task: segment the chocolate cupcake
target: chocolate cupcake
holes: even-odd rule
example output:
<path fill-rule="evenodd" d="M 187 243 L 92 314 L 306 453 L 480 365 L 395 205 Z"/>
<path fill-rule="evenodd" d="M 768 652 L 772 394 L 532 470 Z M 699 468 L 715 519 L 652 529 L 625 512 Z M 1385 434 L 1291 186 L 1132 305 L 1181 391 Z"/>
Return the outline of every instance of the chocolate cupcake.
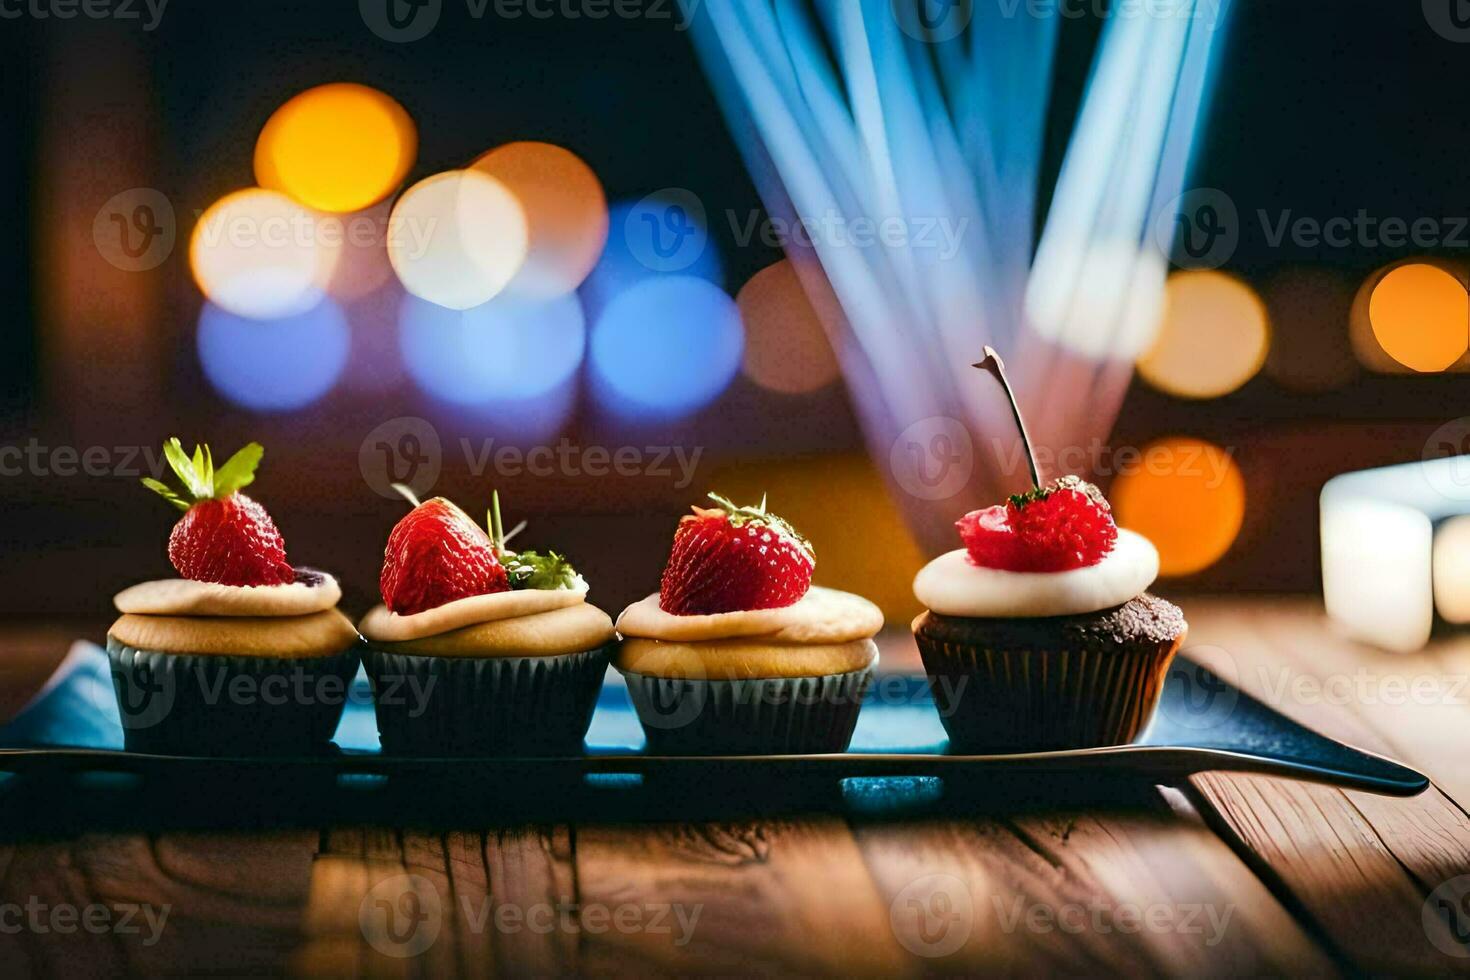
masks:
<path fill-rule="evenodd" d="M 1158 574 L 1158 554 L 1145 537 L 1115 527 L 1108 504 L 1096 488 L 1075 478 L 1067 478 L 966 516 L 957 523 L 965 547 L 932 560 L 916 577 L 913 591 L 928 610 L 912 623 L 933 694 L 953 750 L 970 753 L 1028 752 L 1126 744 L 1146 727 L 1157 704 L 1169 664 L 1188 629 L 1180 609 L 1144 591 Z"/>
<path fill-rule="evenodd" d="M 290 567 L 281 535 L 264 508 L 238 490 L 251 482 L 264 450 L 249 444 L 216 471 L 208 447 L 198 447 L 191 459 L 174 438 L 165 447 L 165 455 L 184 488 L 180 493 L 153 479 L 143 482 L 185 513 L 170 534 L 169 557 L 182 578 L 142 583 L 120 592 L 113 601 L 121 615 L 109 630 L 107 645 L 127 748 L 132 751 L 186 755 L 309 755 L 326 750 L 344 708 L 360 654 L 360 636 L 336 607 L 342 593 L 330 574 Z"/>
<path fill-rule="evenodd" d="M 424 756 L 543 756 L 580 754 L 608 663 L 615 634 L 610 616 L 586 601 L 589 586 L 561 555 L 509 551 L 500 523 L 497 497 L 488 534 L 451 502 L 439 497 L 421 504 L 409 496 L 415 507 L 390 533 L 380 583 L 384 604 L 367 613 L 360 627 L 369 645 L 363 661 L 373 687 L 376 715 L 384 752 Z"/>
<path fill-rule="evenodd" d="M 712 494 L 719 508 L 697 508 L 680 522 L 659 591 L 630 606 L 619 617 L 617 628 L 623 639 L 614 664 L 624 676 L 653 755 L 805 754 L 842 752 L 847 748 L 879 657 L 872 638 L 883 627 L 882 613 L 869 601 L 850 593 L 810 586 L 815 560 L 812 545 L 764 507 L 738 507 Z"/>

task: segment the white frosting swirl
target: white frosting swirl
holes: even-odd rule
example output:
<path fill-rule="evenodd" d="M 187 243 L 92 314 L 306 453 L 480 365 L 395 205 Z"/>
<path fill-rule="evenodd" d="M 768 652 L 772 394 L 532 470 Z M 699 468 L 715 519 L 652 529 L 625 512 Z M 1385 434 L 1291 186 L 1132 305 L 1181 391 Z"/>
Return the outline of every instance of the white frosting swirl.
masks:
<path fill-rule="evenodd" d="M 334 608 L 341 597 L 340 586 L 330 574 L 311 572 L 320 579 L 265 586 L 234 586 L 179 578 L 144 582 L 125 589 L 114 597 L 114 606 L 122 614 L 172 616 L 255 617 L 288 617 L 306 615 Z"/>
<path fill-rule="evenodd" d="M 964 548 L 949 552 L 928 563 L 915 577 L 913 588 L 916 597 L 930 610 L 941 615 L 984 618 L 1058 616 L 1084 614 L 1120 605 L 1143 593 L 1159 574 L 1159 555 L 1148 538 L 1121 528 L 1114 547 L 1097 565 L 1057 572 L 1021 572 L 975 566 Z"/>
<path fill-rule="evenodd" d="M 760 637 L 772 642 L 807 644 L 839 644 L 870 638 L 883 628 L 883 615 L 877 606 L 862 597 L 830 588 L 812 587 L 799 601 L 787 607 L 702 615 L 678 615 L 664 611 L 659 604 L 659 594 L 655 593 L 627 607 L 617 620 L 617 630 L 625 636 L 680 642 Z"/>
<path fill-rule="evenodd" d="M 385 643 L 394 643 L 420 640 L 456 630 L 502 620 L 535 615 L 583 603 L 589 590 L 583 583 L 578 589 L 531 589 L 506 591 L 462 598 L 416 614 L 402 616 L 381 605 L 374 607 L 359 624 L 359 631 L 368 639 Z"/>

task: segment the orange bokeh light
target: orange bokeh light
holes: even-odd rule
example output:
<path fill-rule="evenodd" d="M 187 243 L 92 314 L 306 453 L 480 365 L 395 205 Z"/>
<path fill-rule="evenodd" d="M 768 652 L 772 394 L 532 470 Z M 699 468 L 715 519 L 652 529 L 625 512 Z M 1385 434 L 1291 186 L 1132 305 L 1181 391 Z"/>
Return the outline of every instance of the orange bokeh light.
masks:
<path fill-rule="evenodd" d="M 1444 371 L 1465 355 L 1470 342 L 1470 297 L 1461 281 L 1445 270 L 1426 263 L 1416 262 L 1396 267 L 1384 275 L 1373 288 L 1368 304 L 1368 315 L 1374 337 L 1382 350 L 1399 363 L 1415 371 L 1429 373 Z"/>
<path fill-rule="evenodd" d="M 1185 576 L 1204 569 L 1218 561 L 1234 544 L 1244 521 L 1246 498 L 1244 480 L 1230 453 L 1211 443 L 1187 437 L 1173 437 L 1155 441 L 1143 449 L 1138 464 L 1119 475 L 1111 494 L 1118 523 L 1149 538 L 1159 550 L 1161 575 Z"/>
<path fill-rule="evenodd" d="M 499 146 L 478 158 L 470 168 L 498 179 L 518 200 L 524 212 L 529 233 L 529 250 L 526 261 L 507 292 L 531 298 L 553 298 L 575 290 L 592 270 L 606 245 L 609 229 L 608 207 L 603 187 L 591 168 L 571 151 L 544 142 L 520 141 Z"/>
<path fill-rule="evenodd" d="M 263 187 L 280 191 L 316 210 L 342 213 L 364 209 L 388 197 L 405 179 L 415 160 L 418 134 L 410 117 L 399 103 L 376 89 L 352 83 L 333 83 L 306 90 L 287 101 L 269 118 L 257 141 L 254 164 L 257 182 Z"/>
<path fill-rule="evenodd" d="M 1141 376 L 1153 387 L 1182 398 L 1203 399 L 1220 397 L 1238 389 L 1256 375 L 1265 361 L 1270 339 L 1266 308 L 1251 286 L 1227 274 L 1210 270 L 1178 272 L 1167 280 L 1164 316 L 1154 345 L 1136 364 Z"/>
<path fill-rule="evenodd" d="M 791 261 L 783 259 L 753 276 L 739 292 L 737 300 L 745 326 L 747 340 L 744 357 L 744 373 L 759 385 L 773 391 L 794 394 L 814 391 L 834 381 L 838 375 L 838 365 L 817 313 L 810 302 Z"/>

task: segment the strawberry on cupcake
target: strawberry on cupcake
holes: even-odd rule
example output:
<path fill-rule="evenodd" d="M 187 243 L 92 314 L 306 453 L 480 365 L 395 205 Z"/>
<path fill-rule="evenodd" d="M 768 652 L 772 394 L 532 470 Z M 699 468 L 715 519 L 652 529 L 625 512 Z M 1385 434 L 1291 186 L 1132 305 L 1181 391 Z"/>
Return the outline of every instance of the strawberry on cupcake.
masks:
<path fill-rule="evenodd" d="M 956 750 L 981 753 L 1037 751 L 1121 744 L 1131 741 L 1149 723 L 1169 665 L 1188 629 L 1179 608 L 1146 592 L 1159 571 L 1158 553 L 1144 536 L 1116 527 L 1109 504 L 1097 487 L 1071 475 L 1043 485 L 1032 457 L 1032 488 L 999 504 L 963 515 L 956 523 L 960 547 L 931 561 L 915 576 L 914 593 L 928 609 L 912 622 L 940 716 Z M 989 348 L 980 366 L 992 372 L 1010 395 L 1001 361 Z M 1012 396 L 1012 408 L 1030 459 L 1025 427 Z"/>
<path fill-rule="evenodd" d="M 658 592 L 626 608 L 616 624 L 623 640 L 614 664 L 624 674 L 653 754 L 738 754 L 842 752 L 848 747 L 878 656 L 873 638 L 884 622 L 878 607 L 856 595 L 810 585 L 816 564 L 814 548 L 790 524 L 761 505 L 741 506 L 712 493 L 713 508 L 697 507 L 678 524 Z"/>
<path fill-rule="evenodd" d="M 182 513 L 169 536 L 167 553 L 180 577 L 142 583 L 120 592 L 113 601 L 121 615 L 108 632 L 107 644 L 128 749 L 173 754 L 307 754 L 321 750 L 335 731 L 359 657 L 360 638 L 350 622 L 336 608 L 341 589 L 329 574 L 290 565 L 281 533 L 263 506 L 240 491 L 254 480 L 264 449 L 252 442 L 216 469 L 209 446 L 197 446 L 191 458 L 175 437 L 164 446 L 164 454 L 181 488 L 148 478 L 142 482 Z"/>
<path fill-rule="evenodd" d="M 383 751 L 419 755 L 551 755 L 580 753 L 615 638 L 611 618 L 587 601 L 588 585 L 569 562 L 559 554 L 509 550 L 507 543 L 522 527 L 505 534 L 496 493 L 484 528 L 453 503 L 441 497 L 421 503 L 405 488 L 398 488 L 413 506 L 389 534 L 379 581 L 383 604 L 371 610 L 359 625 L 370 646 L 364 661 L 374 692 Z"/>

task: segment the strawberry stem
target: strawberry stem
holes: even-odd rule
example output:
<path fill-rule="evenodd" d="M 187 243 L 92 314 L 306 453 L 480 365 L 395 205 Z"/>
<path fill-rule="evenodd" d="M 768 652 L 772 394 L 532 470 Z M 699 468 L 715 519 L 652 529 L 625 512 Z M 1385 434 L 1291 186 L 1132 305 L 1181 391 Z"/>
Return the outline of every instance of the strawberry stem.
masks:
<path fill-rule="evenodd" d="M 498 558 L 502 555 L 504 550 L 503 531 L 503 525 L 499 502 L 498 490 L 492 490 L 492 505 L 487 517 L 492 542 Z"/>
<path fill-rule="evenodd" d="M 506 543 L 526 528 L 527 523 L 524 519 L 509 532 L 505 532 L 499 504 L 498 490 L 492 490 L 492 505 L 487 515 L 488 530 L 498 559 L 508 553 L 505 547 Z"/>
<path fill-rule="evenodd" d="M 984 347 L 985 359 L 971 366 L 987 371 L 999 382 L 1005 393 L 1025 449 L 1033 485 L 1039 489 L 1042 485 L 1039 469 L 1022 413 L 1016 398 L 1006 375 L 1004 363 L 996 351 L 988 345 Z"/>

